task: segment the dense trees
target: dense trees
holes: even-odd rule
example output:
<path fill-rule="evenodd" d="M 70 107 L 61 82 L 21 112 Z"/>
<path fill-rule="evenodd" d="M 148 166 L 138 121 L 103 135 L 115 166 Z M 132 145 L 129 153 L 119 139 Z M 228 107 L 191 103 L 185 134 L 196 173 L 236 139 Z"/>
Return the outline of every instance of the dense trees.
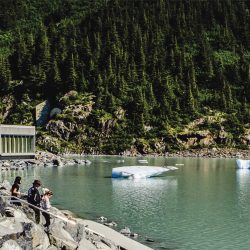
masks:
<path fill-rule="evenodd" d="M 164 123 L 169 124 L 196 117 L 204 113 L 206 107 L 230 113 L 234 112 L 239 117 L 249 117 L 250 93 L 250 72 L 249 68 L 250 56 L 250 28 L 249 1 L 240 0 L 208 1 L 131 0 L 99 1 L 63 1 L 59 0 L 47 1 L 8 1 L 0 0 L 1 19 L 0 44 L 0 82 L 1 94 L 11 89 L 10 80 L 23 80 L 23 85 L 19 89 L 23 94 L 28 93 L 32 100 L 49 98 L 55 103 L 65 93 L 70 90 L 94 93 L 96 108 L 112 114 L 120 107 L 126 110 L 128 133 L 143 134 L 145 126 L 155 126 L 160 128 Z"/>

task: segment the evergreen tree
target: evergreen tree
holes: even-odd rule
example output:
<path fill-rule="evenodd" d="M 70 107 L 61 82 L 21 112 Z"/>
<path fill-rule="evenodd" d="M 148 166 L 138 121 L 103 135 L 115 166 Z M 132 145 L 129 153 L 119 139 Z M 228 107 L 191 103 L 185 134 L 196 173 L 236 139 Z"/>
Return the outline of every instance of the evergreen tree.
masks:
<path fill-rule="evenodd" d="M 7 92 L 9 90 L 10 86 L 11 76 L 10 65 L 7 58 L 4 58 L 0 57 L 0 88 L 2 91 Z"/>
<path fill-rule="evenodd" d="M 188 84 L 187 89 L 187 93 L 186 110 L 187 110 L 189 114 L 193 114 L 196 110 L 194 96 L 193 96 L 191 84 Z"/>
<path fill-rule="evenodd" d="M 67 89 L 68 91 L 72 90 L 76 90 L 77 75 L 75 67 L 74 55 L 72 53 L 68 59 L 68 66 L 69 64 L 68 73 L 68 84 Z"/>

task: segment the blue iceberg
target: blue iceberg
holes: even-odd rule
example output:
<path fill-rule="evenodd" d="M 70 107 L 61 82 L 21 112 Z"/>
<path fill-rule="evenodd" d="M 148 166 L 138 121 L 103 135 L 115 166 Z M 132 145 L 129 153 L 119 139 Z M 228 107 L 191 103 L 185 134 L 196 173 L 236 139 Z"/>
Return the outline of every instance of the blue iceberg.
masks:
<path fill-rule="evenodd" d="M 112 168 L 112 178 L 131 178 L 135 179 L 146 178 L 157 176 L 158 176 L 168 171 L 178 169 L 175 167 L 165 167 L 147 166 L 126 166 L 122 167 Z"/>
<path fill-rule="evenodd" d="M 250 160 L 246 160 L 238 159 L 236 160 L 237 166 L 237 168 L 240 169 L 250 169 Z"/>

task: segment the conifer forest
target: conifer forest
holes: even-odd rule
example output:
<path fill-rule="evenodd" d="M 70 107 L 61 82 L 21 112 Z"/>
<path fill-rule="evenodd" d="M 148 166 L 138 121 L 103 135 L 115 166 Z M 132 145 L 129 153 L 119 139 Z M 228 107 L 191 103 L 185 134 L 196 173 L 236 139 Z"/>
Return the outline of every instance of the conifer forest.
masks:
<path fill-rule="evenodd" d="M 242 0 L 115 0 L 0 0 L 0 123 L 36 125 L 35 106 L 46 100 L 50 103 L 50 110 L 61 110 L 55 115 L 51 114 L 45 124 L 38 128 L 38 143 L 40 147 L 56 151 L 62 150 L 92 152 L 119 153 L 132 148 L 143 153 L 155 152 L 159 153 L 186 148 L 213 147 L 229 147 L 249 149 L 250 137 L 250 1 Z"/>

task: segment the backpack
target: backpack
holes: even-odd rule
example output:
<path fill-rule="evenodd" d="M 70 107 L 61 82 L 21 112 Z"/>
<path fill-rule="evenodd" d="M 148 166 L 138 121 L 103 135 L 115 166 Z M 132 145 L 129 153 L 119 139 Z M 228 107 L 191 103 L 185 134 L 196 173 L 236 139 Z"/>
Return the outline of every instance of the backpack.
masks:
<path fill-rule="evenodd" d="M 38 206 L 36 205 L 40 205 L 41 198 L 38 190 L 33 187 L 31 187 L 28 191 L 28 195 L 27 200 L 29 203 Z"/>

